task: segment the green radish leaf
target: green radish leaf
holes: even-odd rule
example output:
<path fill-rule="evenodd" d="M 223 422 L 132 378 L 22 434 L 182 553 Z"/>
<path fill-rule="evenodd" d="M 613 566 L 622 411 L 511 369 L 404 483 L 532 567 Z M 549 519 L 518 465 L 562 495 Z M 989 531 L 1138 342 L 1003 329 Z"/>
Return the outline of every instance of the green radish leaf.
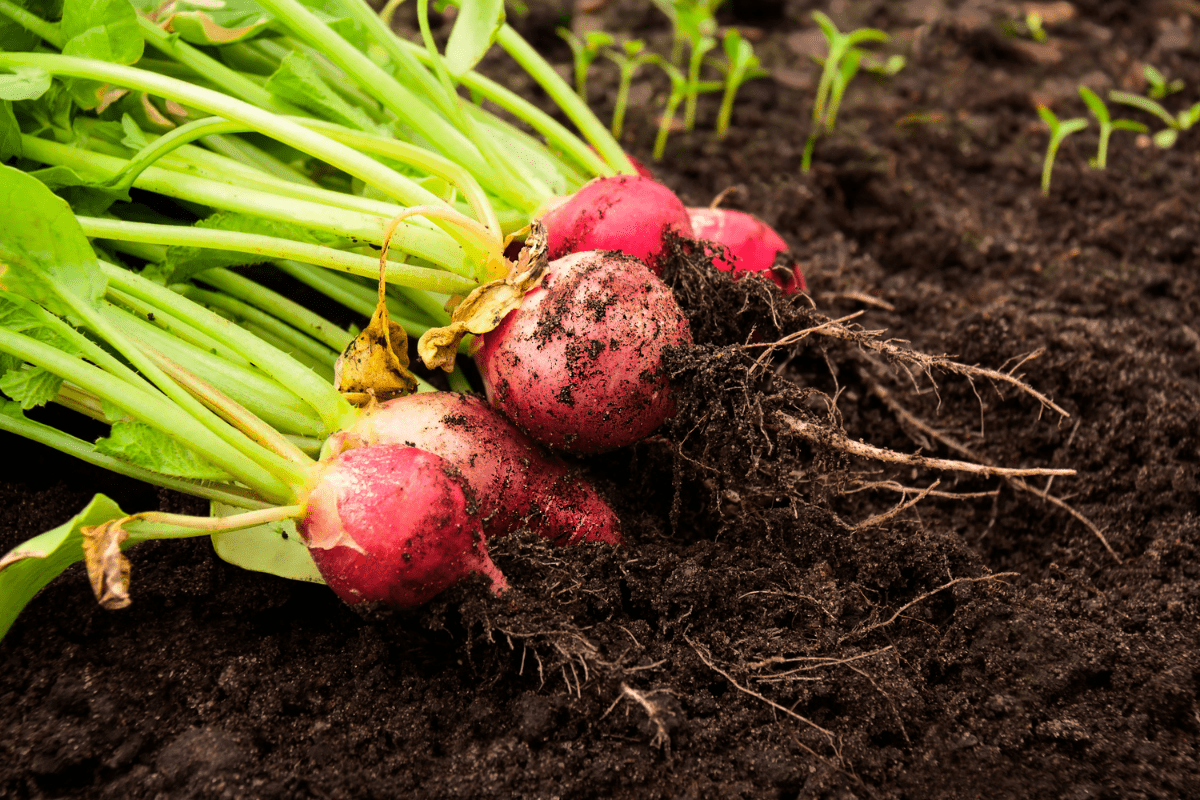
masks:
<path fill-rule="evenodd" d="M 348 102 L 325 81 L 307 56 L 294 50 L 286 56 L 275 73 L 268 80 L 265 88 L 273 94 L 322 118 L 356 129 L 369 132 L 377 132 L 382 129 L 361 109 Z"/>
<path fill-rule="evenodd" d="M 307 547 L 303 543 L 296 530 L 294 520 L 285 520 L 236 531 L 215 533 L 211 536 L 215 552 L 220 558 L 243 569 L 272 574 L 289 579 L 317 583 L 324 583 Z M 244 510 L 214 502 L 210 505 L 212 516 L 227 516 Z"/>
<path fill-rule="evenodd" d="M 469 0 L 460 4 L 458 14 L 446 46 L 445 61 L 447 69 L 454 77 L 459 78 L 477 65 L 494 42 L 505 21 L 505 12 L 503 0 Z"/>
<path fill-rule="evenodd" d="M 114 188 L 103 183 L 82 177 L 66 166 L 56 166 L 34 171 L 29 174 L 35 177 L 67 202 L 76 213 L 88 216 L 100 216 L 116 201 L 131 201 L 127 189 Z"/>
<path fill-rule="evenodd" d="M 14 21 L 4 14 L 0 14 L 0 51 L 16 52 L 32 50 L 40 44 L 41 38 Z M 54 6 L 61 4 L 48 2 L 44 3 L 39 2 L 35 13 L 46 19 L 56 19 L 60 16 Z M 29 0 L 9 0 L 17 6 L 28 10 Z"/>
<path fill-rule="evenodd" d="M 272 16 L 251 0 L 178 0 L 170 16 L 158 20 L 169 31 L 177 34 L 186 42 L 196 45 L 220 45 L 249 40 L 264 31 L 273 20 Z"/>
<path fill-rule="evenodd" d="M 121 64 L 131 64 L 141 59 L 144 43 L 135 11 L 128 0 L 65 0 L 60 28 L 65 43 L 62 49 L 63 54 L 88 57 Z"/>
<path fill-rule="evenodd" d="M 229 481 L 233 479 L 230 474 L 212 464 L 158 430 L 143 423 L 135 422 L 117 422 L 112 425 L 110 436 L 96 441 L 95 450 L 99 453 L 123 460 L 168 476 L 205 480 Z"/>
<path fill-rule="evenodd" d="M 1171 128 L 1167 128 L 1156 133 L 1152 138 L 1154 144 L 1160 149 L 1170 149 L 1175 145 L 1178 135 L 1178 130 Z"/>
<path fill-rule="evenodd" d="M 0 101 L 0 163 L 14 157 L 20 157 L 23 153 L 20 135 L 21 133 L 19 124 L 16 118 L 10 101 Z"/>
<path fill-rule="evenodd" d="M 74 563 L 83 559 L 83 540 L 81 528 L 100 524 L 127 516 L 112 500 L 98 493 L 79 514 L 63 524 L 19 545 L 0 558 L 0 638 L 5 635 L 22 609 L 33 599 L 37 592 Z M 6 403 L 0 412 L 7 415 L 20 414 L 15 404 Z M 130 546 L 135 542 L 127 542 L 125 546 Z"/>
<path fill-rule="evenodd" d="M 346 242 L 339 237 L 290 224 L 242 214 L 220 212 L 196 223 L 196 227 L 265 235 L 334 247 L 344 246 Z M 186 246 L 173 246 L 168 248 L 163 268 L 171 274 L 169 283 L 181 282 L 202 271 L 217 267 L 243 266 L 262 262 L 263 257 L 259 255 Z"/>
<path fill-rule="evenodd" d="M 133 118 L 127 113 L 123 113 L 121 119 L 121 124 L 124 135 L 120 143 L 133 150 L 140 150 L 148 146 L 149 142 L 144 133 Z"/>
<path fill-rule="evenodd" d="M 18 101 L 38 99 L 48 91 L 52 82 L 50 74 L 43 69 L 27 67 L 18 67 L 12 73 L 0 74 L 0 100 Z"/>
<path fill-rule="evenodd" d="M 15 168 L 0 165 L 0 219 L 4 219 L 6 234 L 0 240 L 0 287 L 30 299 L 61 315 L 69 314 L 70 304 L 61 300 L 65 294 L 97 308 L 105 290 L 106 282 L 88 240 L 67 203 L 35 177 Z"/>
<path fill-rule="evenodd" d="M 0 379 L 0 391 L 20 406 L 23 411 L 44 405 L 56 396 L 63 383 L 63 378 L 43 369 L 27 368 L 8 370 Z"/>

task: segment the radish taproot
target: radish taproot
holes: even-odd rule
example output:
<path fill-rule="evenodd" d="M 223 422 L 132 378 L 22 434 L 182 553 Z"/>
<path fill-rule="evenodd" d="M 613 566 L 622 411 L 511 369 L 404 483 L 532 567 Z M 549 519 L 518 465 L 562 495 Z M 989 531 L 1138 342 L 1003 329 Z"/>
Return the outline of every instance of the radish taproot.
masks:
<path fill-rule="evenodd" d="M 616 250 L 639 259 L 657 275 L 661 273 L 668 235 L 692 238 L 693 231 L 686 207 L 672 191 L 662 184 L 642 176 L 619 175 L 614 177 L 594 179 L 570 197 L 560 199 L 539 217 L 548 232 L 549 259 L 555 260 L 572 253 L 596 250 Z"/>
<path fill-rule="evenodd" d="M 753 215 L 734 210 L 718 208 L 687 208 L 695 239 L 715 242 L 726 248 L 726 253 L 717 252 L 713 259 L 713 265 L 723 271 L 731 272 L 735 280 L 748 273 L 758 274 L 776 283 L 787 295 L 806 290 L 804 277 L 797 266 L 776 266 L 777 254 L 788 251 L 788 245 L 776 231 Z"/>
<path fill-rule="evenodd" d="M 582 454 L 597 453 L 619 448 L 644 438 L 675 412 L 661 360 L 665 347 L 691 343 L 689 327 L 669 288 L 637 258 L 612 252 L 575 253 L 550 263 L 540 286 L 528 291 L 520 307 L 508 313 L 494 330 L 480 336 L 476 360 L 483 377 L 489 401 L 536 440 L 552 448 Z"/>
<path fill-rule="evenodd" d="M 296 526 L 326 583 L 347 604 L 375 601 L 406 609 L 420 605 L 474 572 L 490 578 L 492 591 L 497 594 L 507 588 L 506 580 L 490 559 L 475 503 L 460 473 L 447 460 L 415 448 L 398 445 L 374 445 L 349 449 L 329 459 L 307 500 L 305 514 Z"/>
<path fill-rule="evenodd" d="M 559 545 L 599 542 L 618 545 L 622 542 L 618 518 L 583 475 L 549 454 L 478 396 L 444 392 L 428 392 L 397 398 L 368 409 L 360 421 L 337 436 L 379 444 L 401 444 L 416 447 L 444 458 L 458 468 L 474 492 L 485 534 L 489 540 L 526 528 Z"/>

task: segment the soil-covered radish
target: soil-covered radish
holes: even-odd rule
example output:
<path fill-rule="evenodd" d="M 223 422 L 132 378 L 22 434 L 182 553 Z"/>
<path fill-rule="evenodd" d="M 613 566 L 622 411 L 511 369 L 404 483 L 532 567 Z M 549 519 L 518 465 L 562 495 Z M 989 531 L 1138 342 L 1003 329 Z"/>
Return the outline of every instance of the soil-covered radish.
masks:
<path fill-rule="evenodd" d="M 660 274 L 667 238 L 670 234 L 691 238 L 693 231 L 686 207 L 670 189 L 647 177 L 622 175 L 593 180 L 574 194 L 555 205 L 542 215 L 541 222 L 547 227 L 549 259 L 554 260 L 572 253 L 596 250 L 616 250 L 641 260 L 656 274 Z"/>
<path fill-rule="evenodd" d="M 600 453 L 641 440 L 675 412 L 662 362 L 664 348 L 691 342 L 688 324 L 667 286 L 636 258 L 612 252 L 583 252 L 552 261 L 540 286 L 527 293 L 521 306 L 507 315 L 496 329 L 482 336 L 476 359 L 484 379 L 489 402 L 537 440 L 552 448 L 583 454 Z"/>
<path fill-rule="evenodd" d="M 778 253 L 788 251 L 788 245 L 776 231 L 755 216 L 740 211 L 717 208 L 689 208 L 688 212 L 695 239 L 715 242 L 725 247 L 728 255 L 718 252 L 713 259 L 714 267 L 731 273 L 735 279 L 750 272 L 774 281 L 787 295 L 806 290 L 805 279 L 797 266 L 775 266 Z"/>
<path fill-rule="evenodd" d="M 348 604 L 376 601 L 402 608 L 417 607 L 474 572 L 489 577 L 495 594 L 507 588 L 506 580 L 490 559 L 475 504 L 463 478 L 447 460 L 419 449 L 397 445 L 374 445 L 349 449 L 330 459 L 308 499 L 305 516 L 296 524 L 321 574 L 333 591 Z"/>
<path fill-rule="evenodd" d="M 597 541 L 617 545 L 622 542 L 618 518 L 581 473 L 542 448 L 478 396 L 444 392 L 427 392 L 394 399 L 369 410 L 359 422 L 341 434 L 373 443 L 409 445 L 436 454 L 457 467 L 474 492 L 485 535 L 490 539 L 526 528 L 555 543 L 563 545 Z"/>

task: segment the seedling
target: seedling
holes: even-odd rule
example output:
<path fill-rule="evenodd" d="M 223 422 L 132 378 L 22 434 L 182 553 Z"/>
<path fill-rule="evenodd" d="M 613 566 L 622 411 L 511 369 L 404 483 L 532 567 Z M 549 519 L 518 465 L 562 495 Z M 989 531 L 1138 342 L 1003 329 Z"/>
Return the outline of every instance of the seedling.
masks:
<path fill-rule="evenodd" d="M 1148 96 L 1159 101 L 1172 94 L 1182 91 L 1185 85 L 1182 79 L 1175 79 L 1168 82 L 1164 74 L 1149 64 L 1144 64 L 1143 73 L 1150 85 Z"/>
<path fill-rule="evenodd" d="M 715 35 L 717 27 L 714 13 L 721 0 L 699 0 L 699 2 L 678 4 L 676 8 L 676 21 L 691 47 L 688 66 L 688 91 L 685 97 L 685 129 L 690 131 L 694 128 L 700 81 L 700 74 L 705 55 L 717 46 Z"/>
<path fill-rule="evenodd" d="M 1097 156 L 1089 161 L 1090 165 L 1098 169 L 1105 169 L 1109 139 L 1113 130 L 1123 130 L 1143 133 L 1148 131 L 1148 127 L 1142 123 L 1126 119 L 1112 120 L 1107 108 L 1098 95 L 1090 89 L 1081 85 L 1079 89 L 1080 96 L 1096 118 L 1100 128 Z"/>
<path fill-rule="evenodd" d="M 1047 38 L 1047 34 L 1043 26 L 1043 20 L 1039 12 L 1031 11 L 1026 14 L 1025 23 L 1030 36 L 1037 42 L 1044 42 Z"/>
<path fill-rule="evenodd" d="M 1054 159 L 1063 140 L 1069 135 L 1084 130 L 1088 125 L 1086 118 L 1074 118 L 1060 121 L 1056 115 L 1046 106 L 1038 105 L 1037 112 L 1050 128 L 1051 135 L 1044 161 L 1042 174 L 1041 189 L 1043 195 L 1048 196 Z"/>
<path fill-rule="evenodd" d="M 856 46 L 861 43 L 872 41 L 885 42 L 891 38 L 888 34 L 878 29 L 864 28 L 845 33 L 839 31 L 831 18 L 819 11 L 813 11 L 812 15 L 828 42 L 829 52 L 824 60 L 816 59 L 823 67 L 813 108 L 813 126 L 807 141 L 802 160 L 802 169 L 806 172 L 810 170 L 812 155 L 818 137 L 832 135 L 838 110 L 848 84 L 857 72 L 863 56 L 868 52 Z"/>
<path fill-rule="evenodd" d="M 639 67 L 654 60 L 653 56 L 645 52 L 645 45 L 641 40 L 625 41 L 621 50 L 610 49 L 605 51 L 604 55 L 614 61 L 619 69 L 619 80 L 611 128 L 614 138 L 619 139 L 623 129 L 623 122 L 633 76 Z"/>
<path fill-rule="evenodd" d="M 561 27 L 556 29 L 557 34 L 567 42 L 571 49 L 574 57 L 574 75 L 576 92 L 582 100 L 587 101 L 587 74 L 590 67 L 600 55 L 604 47 L 612 46 L 614 40 L 612 36 L 603 32 L 590 32 L 581 40 L 568 29 Z"/>
<path fill-rule="evenodd" d="M 767 71 L 761 68 L 759 58 L 754 55 L 752 45 L 735 29 L 731 29 L 724 38 L 723 45 L 728 62 L 724 92 L 717 120 L 716 133 L 719 138 L 723 138 L 727 133 L 736 93 L 743 83 L 752 79 L 767 76 Z"/>
<path fill-rule="evenodd" d="M 653 155 L 654 160 L 662 160 L 666 142 L 679 106 L 688 95 L 720 90 L 723 84 L 716 82 L 699 82 L 695 84 L 676 67 L 660 57 L 655 56 L 653 61 L 666 72 L 671 82 L 671 91 L 661 119 L 654 146 Z"/>
<path fill-rule="evenodd" d="M 1195 104 L 1189 108 L 1173 114 L 1156 101 L 1150 98 L 1128 92 L 1113 90 L 1108 95 L 1110 101 L 1138 108 L 1159 118 L 1168 126 L 1153 136 L 1154 144 L 1161 149 L 1169 149 L 1176 143 L 1179 132 L 1191 129 L 1200 119 L 1200 103 Z"/>

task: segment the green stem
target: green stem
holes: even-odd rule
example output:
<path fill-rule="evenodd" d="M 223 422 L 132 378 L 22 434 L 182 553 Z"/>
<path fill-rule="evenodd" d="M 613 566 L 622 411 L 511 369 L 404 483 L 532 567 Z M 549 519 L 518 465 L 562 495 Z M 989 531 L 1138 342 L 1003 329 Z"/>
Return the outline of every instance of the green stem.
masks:
<path fill-rule="evenodd" d="M 322 343 L 337 353 L 342 353 L 354 338 L 351 334 L 307 308 L 259 284 L 243 275 L 224 269 L 217 268 L 204 271 L 195 277 L 232 297 L 242 300 L 274 316 Z"/>
<path fill-rule="evenodd" d="M 158 327 L 158 314 L 153 322 L 131 313 L 120 323 L 155 350 L 215 387 L 280 431 L 309 436 L 327 436 L 332 432 L 325 428 L 314 410 L 287 389 L 257 370 L 228 361 L 215 354 L 197 347 Z"/>
<path fill-rule="evenodd" d="M 329 348 L 271 315 L 242 301 L 238 300 L 223 293 L 204 290 L 197 287 L 189 287 L 184 292 L 184 296 L 196 302 L 227 313 L 237 320 L 244 320 L 258 328 L 269 332 L 278 340 L 286 343 L 289 350 L 294 350 L 306 355 L 315 362 L 327 364 L 331 368 L 340 353 Z"/>
<path fill-rule="evenodd" d="M 282 261 L 273 262 L 278 269 L 352 311 L 368 318 L 373 314 L 377 301 L 377 291 L 338 275 L 294 262 Z M 418 321 L 411 314 L 401 310 L 400 305 L 390 296 L 387 303 L 390 318 L 402 326 L 409 336 L 418 337 L 434 325 L 429 319 Z"/>
<path fill-rule="evenodd" d="M 267 109 L 287 114 L 303 114 L 300 110 L 278 99 L 264 88 L 175 36 L 165 31 L 148 18 L 139 14 L 138 19 L 144 41 L 164 54 L 188 67 L 196 74 L 214 82 L 248 103 Z"/>
<path fill-rule="evenodd" d="M 97 452 L 93 443 L 74 437 L 48 425 L 21 417 L 0 414 L 0 429 L 50 447 L 80 460 L 111 472 L 175 491 L 244 508 L 258 508 L 268 506 L 267 502 L 234 486 L 221 484 L 210 481 L 198 481 L 164 475 L 123 460 Z"/>
<path fill-rule="evenodd" d="M 608 164 L 619 173 L 635 175 L 636 171 L 619 144 L 609 131 L 595 116 L 589 107 L 535 50 L 508 24 L 500 27 L 497 39 L 502 48 L 528 72 L 543 88 L 576 126 L 585 139 L 592 144 Z"/>
<path fill-rule="evenodd" d="M 262 260 L 289 259 L 366 277 L 378 277 L 379 270 L 378 259 L 337 250 L 328 247 L 263 235 L 177 225 L 164 225 L 79 216 L 78 220 L 87 237 L 173 246 L 189 246 L 245 253 L 262 256 Z M 448 294 L 466 294 L 478 284 L 471 279 L 444 271 L 388 261 L 386 275 L 389 282 L 410 285 L 416 288 Z"/>
<path fill-rule="evenodd" d="M 329 430 L 339 430 L 352 424 L 360 414 L 331 385 L 277 349 L 269 346 L 217 314 L 196 306 L 174 292 L 126 270 L 101 262 L 101 267 L 111 286 L 161 309 L 178 313 L 203 333 L 225 343 L 276 381 L 313 407 Z"/>
<path fill-rule="evenodd" d="M 297 183 L 319 189 L 317 184 L 291 166 L 284 163 L 241 138 L 215 134 L 204 137 L 203 143 L 206 147 L 226 157 L 285 182 Z"/>
<path fill-rule="evenodd" d="M 259 0 L 259 4 L 275 16 L 278 22 L 286 26 L 300 38 L 319 48 L 329 60 L 340 68 L 359 85 L 369 90 L 378 101 L 431 144 L 453 159 L 457 160 L 493 187 L 501 185 L 499 179 L 474 144 L 440 114 L 432 113 L 423 97 L 413 93 L 330 28 L 297 0 Z"/>
<path fill-rule="evenodd" d="M 406 205 L 443 205 L 451 207 L 408 178 L 385 167 L 375 160 L 286 118 L 220 93 L 178 80 L 130 67 L 89 59 L 53 54 L 0 52 L 0 67 L 36 66 L 54 74 L 108 82 L 120 86 L 154 94 L 229 120 L 242 122 L 255 130 L 329 164 L 377 188 Z"/>
<path fill-rule="evenodd" d="M 290 486 L 218 435 L 170 400 L 155 392 L 134 386 L 77 358 L 68 355 L 51 346 L 7 330 L 0 329 L 0 350 L 51 372 L 108 401 L 129 415 L 151 426 L 220 467 L 257 492 L 265 499 L 282 502 L 294 496 L 300 486 Z"/>
<path fill-rule="evenodd" d="M 62 49 L 64 42 L 58 25 L 46 21 L 29 12 L 24 8 L 8 0 L 0 0 L 0 15 L 4 15 L 22 27 L 38 36 L 57 49 Z"/>
<path fill-rule="evenodd" d="M 594 176 L 612 176 L 616 171 L 567 128 L 531 103 L 505 87 L 473 71 L 469 71 L 460 78 L 460 83 L 471 91 L 485 98 L 527 124 L 540 134 L 587 173 Z M 392 37 L 398 48 L 407 51 L 423 62 L 431 57 L 419 45 Z"/>
<path fill-rule="evenodd" d="M 656 161 L 663 157 L 669 132 L 682 97 L 681 93 L 673 92 L 669 98 L 661 120 L 654 144 L 653 157 Z"/>

